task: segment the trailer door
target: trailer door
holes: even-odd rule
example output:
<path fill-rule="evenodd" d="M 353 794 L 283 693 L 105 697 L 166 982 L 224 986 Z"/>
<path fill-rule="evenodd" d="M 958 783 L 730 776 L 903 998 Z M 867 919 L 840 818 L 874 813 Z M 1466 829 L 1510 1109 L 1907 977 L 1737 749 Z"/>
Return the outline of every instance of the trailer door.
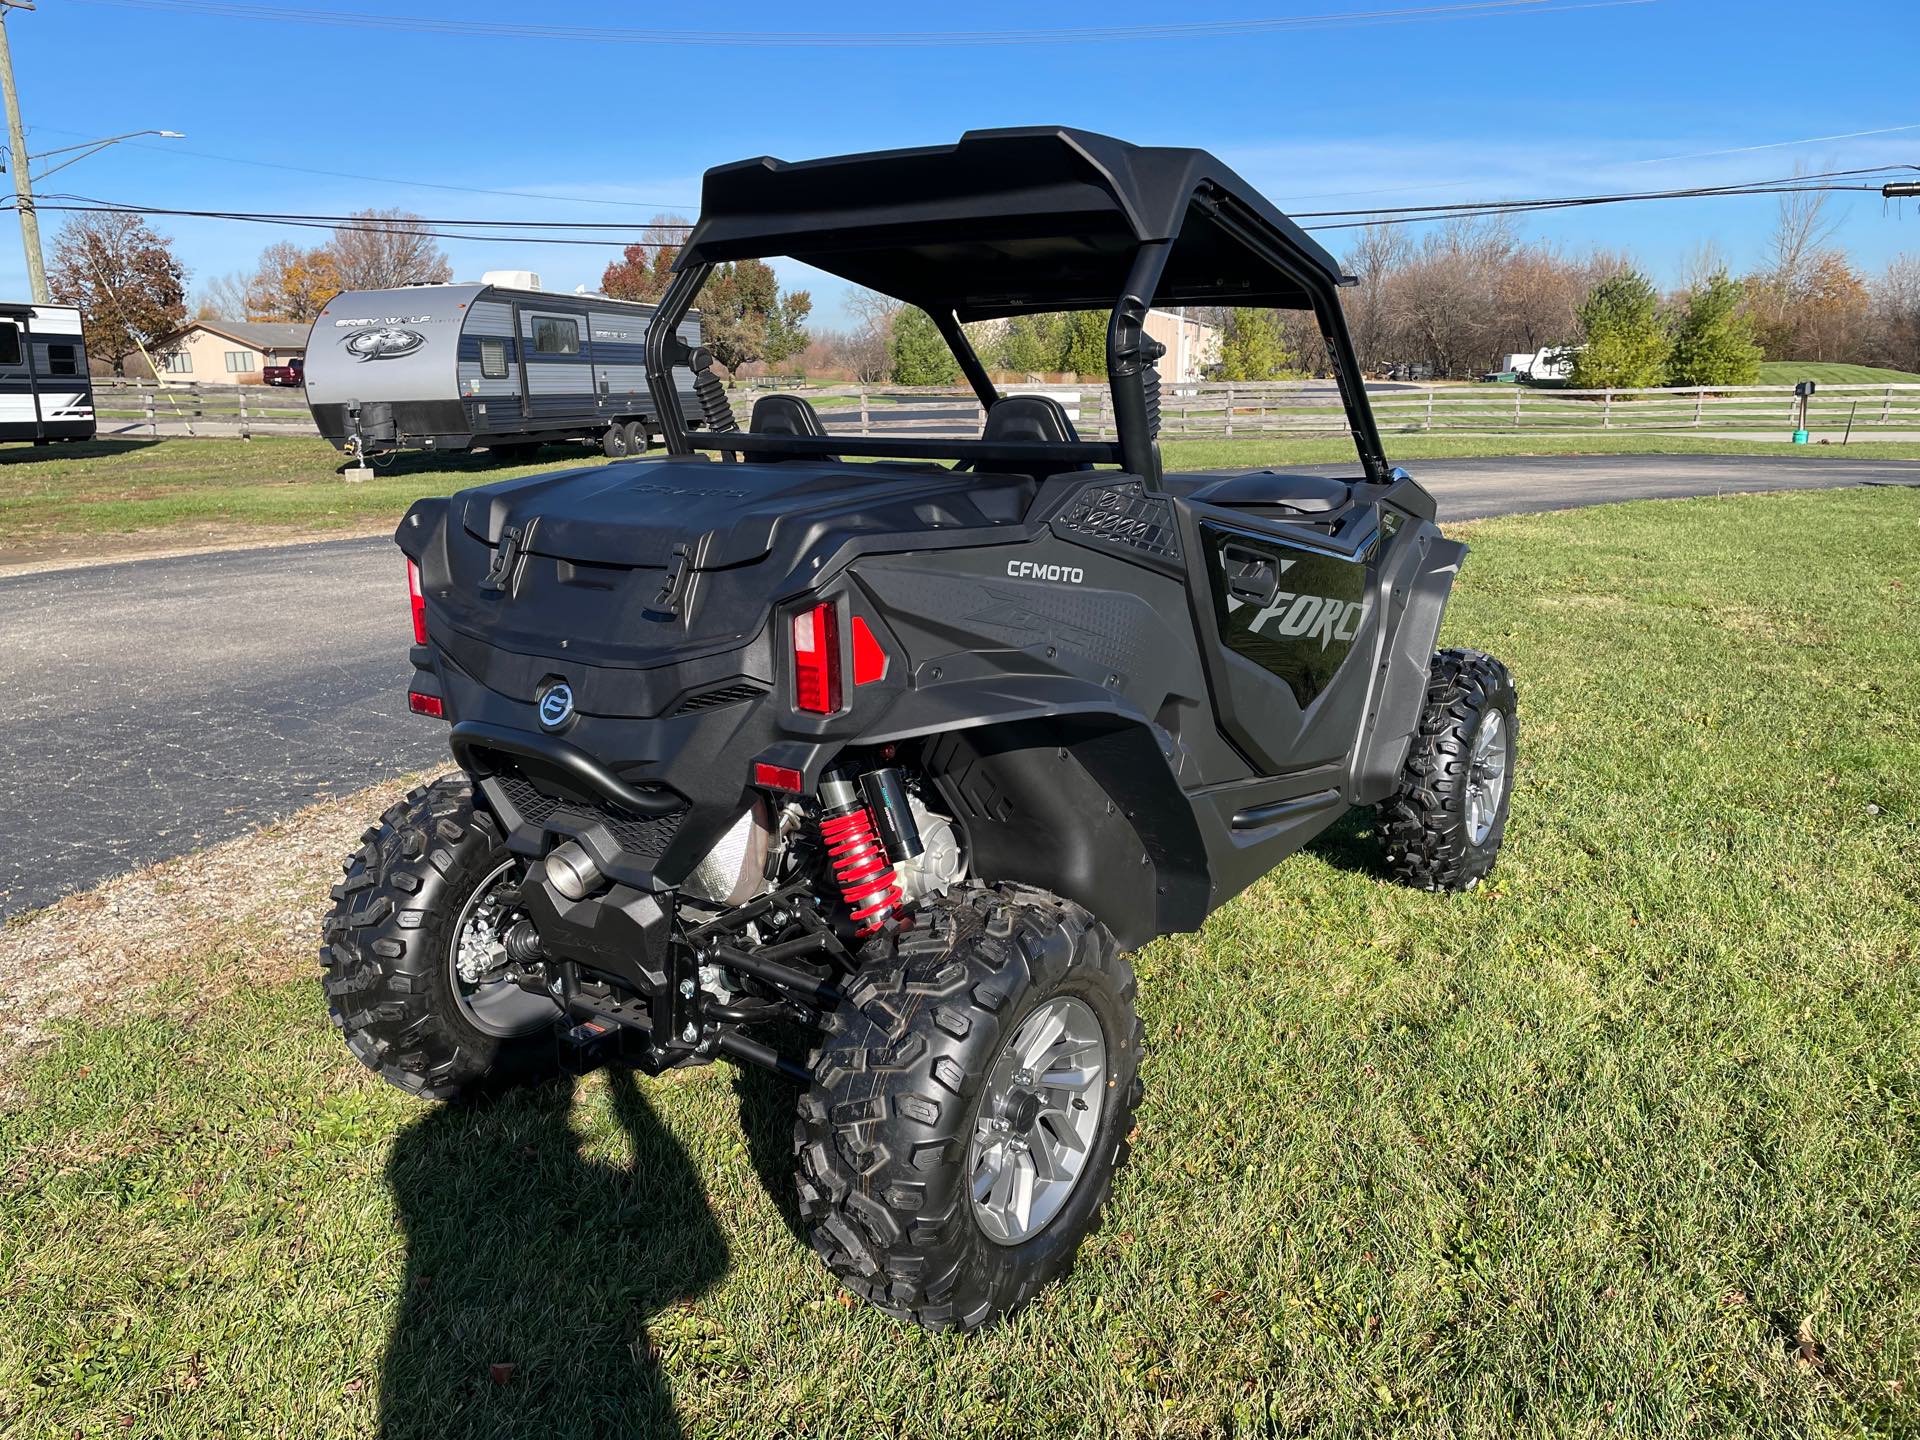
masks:
<path fill-rule="evenodd" d="M 32 367 L 32 342 L 25 316 L 0 317 L 0 440 L 42 439 L 44 432 L 39 403 L 37 378 Z"/>
<path fill-rule="evenodd" d="M 523 379 L 527 419 L 536 426 L 548 422 L 563 423 L 593 409 L 591 367 L 584 315 L 522 304 L 520 315 L 520 333 L 524 357 Z"/>

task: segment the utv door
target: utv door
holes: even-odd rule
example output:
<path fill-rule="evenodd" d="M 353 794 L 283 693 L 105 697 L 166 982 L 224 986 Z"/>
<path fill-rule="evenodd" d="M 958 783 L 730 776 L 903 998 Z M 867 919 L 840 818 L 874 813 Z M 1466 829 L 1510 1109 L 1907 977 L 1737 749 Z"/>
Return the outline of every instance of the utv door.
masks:
<path fill-rule="evenodd" d="M 1377 506 L 1361 506 L 1321 525 L 1276 518 L 1275 505 L 1213 504 L 1200 499 L 1184 503 L 1201 564 L 1192 577 L 1199 622 L 1213 631 L 1203 644 L 1220 727 L 1264 776 L 1299 775 L 1302 791 L 1318 789 L 1343 768 L 1366 716 L 1377 634 L 1380 522 Z"/>

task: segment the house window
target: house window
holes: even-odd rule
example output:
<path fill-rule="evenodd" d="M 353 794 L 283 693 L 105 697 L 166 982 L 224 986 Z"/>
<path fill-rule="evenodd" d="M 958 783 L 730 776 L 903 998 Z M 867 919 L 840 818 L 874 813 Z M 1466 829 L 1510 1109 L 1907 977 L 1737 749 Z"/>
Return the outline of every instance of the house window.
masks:
<path fill-rule="evenodd" d="M 163 357 L 163 369 L 169 373 L 192 374 L 192 355 L 185 350 L 169 353 Z"/>
<path fill-rule="evenodd" d="M 250 351 L 225 351 L 225 368 L 229 374 L 248 373 L 259 369 L 257 357 Z"/>
<path fill-rule="evenodd" d="M 505 341 L 499 338 L 481 338 L 480 343 L 480 363 L 482 377 L 489 379 L 502 379 L 508 375 L 507 353 Z"/>
<path fill-rule="evenodd" d="M 47 349 L 49 374 L 56 376 L 74 376 L 79 374 L 77 348 L 70 344 L 50 344 Z"/>
<path fill-rule="evenodd" d="M 0 364 L 15 365 L 21 363 L 20 331 L 17 325 L 11 322 L 0 322 Z"/>
<path fill-rule="evenodd" d="M 579 327 L 575 319 L 535 318 L 533 331 L 534 349 L 537 353 L 557 355 L 578 355 L 580 351 Z"/>

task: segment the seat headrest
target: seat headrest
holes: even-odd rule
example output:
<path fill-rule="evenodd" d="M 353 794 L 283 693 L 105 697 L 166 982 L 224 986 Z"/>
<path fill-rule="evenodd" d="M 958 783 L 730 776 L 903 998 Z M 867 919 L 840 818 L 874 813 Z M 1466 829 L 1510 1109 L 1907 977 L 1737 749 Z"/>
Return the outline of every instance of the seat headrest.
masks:
<path fill-rule="evenodd" d="M 1037 395 L 1003 396 L 987 410 L 981 439 L 991 441 L 1065 443 L 1077 442 L 1079 437 L 1062 403 L 1053 397 Z"/>
<path fill-rule="evenodd" d="M 756 399 L 750 415 L 748 431 L 758 434 L 821 437 L 827 433 L 814 407 L 803 397 L 785 394 L 769 394 Z"/>

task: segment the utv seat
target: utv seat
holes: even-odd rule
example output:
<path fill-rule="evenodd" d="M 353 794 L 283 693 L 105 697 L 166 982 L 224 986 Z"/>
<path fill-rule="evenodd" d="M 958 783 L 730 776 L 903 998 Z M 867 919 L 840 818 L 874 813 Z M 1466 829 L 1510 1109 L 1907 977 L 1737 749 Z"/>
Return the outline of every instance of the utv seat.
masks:
<path fill-rule="evenodd" d="M 1323 476 L 1260 470 L 1203 481 L 1185 495 L 1188 501 L 1226 507 L 1284 511 L 1303 516 L 1323 516 L 1344 508 L 1351 496 L 1351 487 L 1347 482 Z"/>
<path fill-rule="evenodd" d="M 1076 443 L 1080 438 L 1062 403 L 1050 396 L 1020 395 L 1001 397 L 987 410 L 981 438 L 985 441 L 1061 444 Z M 1085 468 L 1080 461 L 1029 460 L 977 462 L 972 468 L 979 473 L 1028 475 L 1040 481 L 1057 474 Z"/>
<path fill-rule="evenodd" d="M 768 394 L 757 399 L 751 412 L 747 428 L 750 433 L 765 435 L 824 438 L 827 432 L 815 408 L 803 397 L 785 394 Z M 773 463 L 802 457 L 796 454 L 763 453 L 744 456 L 748 462 Z M 837 461 L 837 457 L 824 457 L 830 461 Z M 808 456 L 817 460 L 823 457 Z"/>

